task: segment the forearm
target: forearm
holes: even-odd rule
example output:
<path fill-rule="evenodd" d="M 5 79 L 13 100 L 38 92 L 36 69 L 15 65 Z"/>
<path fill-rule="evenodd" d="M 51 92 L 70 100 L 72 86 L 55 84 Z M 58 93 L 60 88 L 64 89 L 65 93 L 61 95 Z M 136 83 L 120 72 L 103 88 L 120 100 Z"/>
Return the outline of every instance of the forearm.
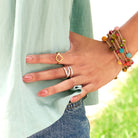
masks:
<path fill-rule="evenodd" d="M 120 29 L 120 31 L 122 35 L 124 38 L 125 40 L 126 38 L 126 43 L 128 51 L 132 54 L 132 57 L 138 50 L 138 12 L 136 12 L 136 14 L 123 25 Z"/>

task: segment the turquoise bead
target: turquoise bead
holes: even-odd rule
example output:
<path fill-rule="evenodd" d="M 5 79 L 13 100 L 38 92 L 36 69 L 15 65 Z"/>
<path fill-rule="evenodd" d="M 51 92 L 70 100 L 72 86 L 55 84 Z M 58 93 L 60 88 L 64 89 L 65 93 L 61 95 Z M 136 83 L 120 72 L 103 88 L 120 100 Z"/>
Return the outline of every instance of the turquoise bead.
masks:
<path fill-rule="evenodd" d="M 124 49 L 122 48 L 120 48 L 119 51 L 119 53 L 124 53 Z"/>
<path fill-rule="evenodd" d="M 127 58 L 131 58 L 131 53 L 127 53 L 126 56 Z"/>

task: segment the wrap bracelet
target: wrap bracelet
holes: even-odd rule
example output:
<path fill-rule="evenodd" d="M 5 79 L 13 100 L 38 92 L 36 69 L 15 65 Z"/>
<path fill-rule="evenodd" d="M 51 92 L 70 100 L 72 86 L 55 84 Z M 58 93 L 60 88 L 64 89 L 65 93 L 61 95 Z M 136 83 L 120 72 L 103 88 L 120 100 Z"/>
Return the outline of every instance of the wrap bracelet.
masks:
<path fill-rule="evenodd" d="M 129 53 L 126 45 L 126 41 L 122 36 L 120 32 L 120 31 L 119 27 L 115 27 L 114 30 L 109 31 L 109 34 L 108 32 L 107 37 L 105 36 L 102 37 L 102 41 L 106 43 L 107 43 L 108 47 L 109 45 L 109 50 L 113 52 L 114 53 L 116 58 L 117 58 L 117 63 L 121 65 L 122 65 L 122 71 L 125 72 L 126 72 L 129 67 L 132 67 L 130 66 L 134 63 L 132 59 L 131 60 L 131 55 L 130 51 Z"/>

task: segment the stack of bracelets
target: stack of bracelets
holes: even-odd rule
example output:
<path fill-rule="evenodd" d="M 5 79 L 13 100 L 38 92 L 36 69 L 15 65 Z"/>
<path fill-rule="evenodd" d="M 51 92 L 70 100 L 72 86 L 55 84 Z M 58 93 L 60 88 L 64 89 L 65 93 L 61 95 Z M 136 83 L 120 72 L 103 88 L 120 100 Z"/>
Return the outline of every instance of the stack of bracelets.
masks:
<path fill-rule="evenodd" d="M 107 34 L 107 37 L 105 36 L 102 37 L 102 41 L 106 42 L 109 47 L 109 50 L 114 52 L 115 55 L 117 59 L 118 64 L 122 65 L 122 71 L 125 72 L 126 72 L 129 67 L 134 63 L 132 59 L 131 58 L 131 53 L 128 52 L 126 45 L 126 40 L 124 39 L 123 38 L 119 30 L 119 27 L 115 27 L 113 31 L 109 31 L 109 34 Z"/>

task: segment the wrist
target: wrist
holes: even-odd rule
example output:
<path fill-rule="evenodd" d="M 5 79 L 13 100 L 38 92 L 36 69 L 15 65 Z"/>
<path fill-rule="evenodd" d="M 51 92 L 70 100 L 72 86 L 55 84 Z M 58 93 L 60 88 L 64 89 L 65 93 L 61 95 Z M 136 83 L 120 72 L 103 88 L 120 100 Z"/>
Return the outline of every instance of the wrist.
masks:
<path fill-rule="evenodd" d="M 126 43 L 128 50 L 132 55 L 133 57 L 138 50 L 138 44 L 137 40 L 138 36 L 138 11 L 133 17 L 120 28 L 120 31 L 122 35 L 126 40 Z"/>
<path fill-rule="evenodd" d="M 106 43 L 102 42 L 104 46 L 105 48 L 106 46 L 106 60 L 107 60 L 109 65 L 111 66 L 109 67 L 113 69 L 111 70 L 115 70 L 113 72 L 117 73 L 113 76 L 116 77 L 121 70 L 122 68 L 122 66 L 117 63 L 117 61 L 116 57 L 113 52 L 110 51 L 108 45 Z"/>
<path fill-rule="evenodd" d="M 107 37 L 105 36 L 102 37 L 103 42 L 105 42 L 108 46 L 111 52 L 114 53 L 115 56 L 117 60 L 117 63 L 120 65 L 122 65 L 122 71 L 126 72 L 129 67 L 134 63 L 132 59 L 131 58 L 132 56 L 126 45 L 126 41 L 122 35 L 120 31 L 120 28 L 119 27 L 115 27 L 114 30 L 109 31 L 109 34 L 108 32 Z"/>

